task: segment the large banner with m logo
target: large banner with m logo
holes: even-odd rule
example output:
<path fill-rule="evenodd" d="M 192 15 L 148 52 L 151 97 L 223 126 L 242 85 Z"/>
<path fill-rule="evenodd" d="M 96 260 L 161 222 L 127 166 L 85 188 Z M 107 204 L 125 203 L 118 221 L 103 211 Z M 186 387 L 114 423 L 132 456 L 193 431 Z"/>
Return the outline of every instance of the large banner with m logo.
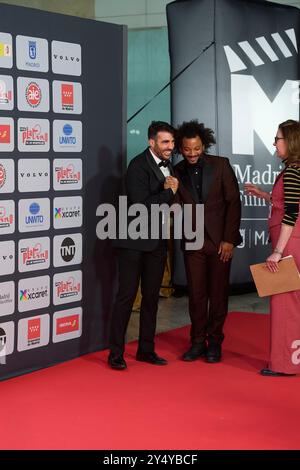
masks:
<path fill-rule="evenodd" d="M 178 0 L 167 5 L 172 77 L 188 67 L 172 84 L 172 120 L 174 125 L 196 118 L 215 130 L 217 143 L 212 153 L 229 158 L 240 185 L 240 191 L 243 210 L 241 227 L 242 243 L 236 250 L 231 277 L 232 285 L 251 282 L 249 264 L 264 260 L 269 250 L 267 224 L 269 206 L 263 201 L 244 193 L 245 182 L 252 182 L 270 191 L 280 168 L 280 162 L 276 157 L 273 143 L 279 123 L 287 119 L 299 119 L 299 71 L 298 52 L 300 11 L 296 8 L 259 0 Z M 181 256 L 178 251 L 175 260 L 175 283 L 184 284 Z"/>

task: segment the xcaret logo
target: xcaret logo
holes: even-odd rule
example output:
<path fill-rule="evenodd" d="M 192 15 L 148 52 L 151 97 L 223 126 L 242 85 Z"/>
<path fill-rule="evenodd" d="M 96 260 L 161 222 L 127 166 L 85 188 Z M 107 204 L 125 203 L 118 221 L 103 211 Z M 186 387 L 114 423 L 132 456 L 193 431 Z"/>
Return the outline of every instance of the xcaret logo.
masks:
<path fill-rule="evenodd" d="M 27 86 L 25 90 L 25 94 L 27 102 L 32 108 L 34 108 L 38 107 L 41 102 L 42 96 L 41 88 L 39 86 L 36 82 L 30 82 Z"/>
<path fill-rule="evenodd" d="M 74 197 L 70 197 L 54 198 L 54 205 L 53 203 L 54 215 L 53 224 L 55 229 L 59 229 L 75 227 L 80 227 L 82 224 L 82 207 L 83 201 L 81 196 L 76 196 Z"/>
<path fill-rule="evenodd" d="M 18 306 L 20 312 L 27 311 L 44 308 L 49 306 L 50 299 L 49 295 L 50 287 L 50 276 L 40 276 L 42 277 L 37 277 L 22 279 L 19 282 L 18 289 L 19 293 Z"/>

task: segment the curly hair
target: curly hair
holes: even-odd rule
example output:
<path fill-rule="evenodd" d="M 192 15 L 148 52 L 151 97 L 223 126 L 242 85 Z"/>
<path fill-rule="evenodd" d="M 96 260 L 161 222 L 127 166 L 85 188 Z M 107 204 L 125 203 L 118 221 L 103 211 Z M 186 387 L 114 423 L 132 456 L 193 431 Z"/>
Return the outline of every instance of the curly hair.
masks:
<path fill-rule="evenodd" d="M 177 132 L 176 139 L 177 148 L 180 149 L 182 145 L 183 138 L 194 138 L 198 136 L 201 140 L 204 147 L 205 151 L 209 149 L 212 145 L 216 143 L 214 136 L 214 132 L 211 128 L 206 128 L 203 123 L 199 123 L 199 121 L 195 119 L 188 122 L 184 122 L 177 128 Z"/>

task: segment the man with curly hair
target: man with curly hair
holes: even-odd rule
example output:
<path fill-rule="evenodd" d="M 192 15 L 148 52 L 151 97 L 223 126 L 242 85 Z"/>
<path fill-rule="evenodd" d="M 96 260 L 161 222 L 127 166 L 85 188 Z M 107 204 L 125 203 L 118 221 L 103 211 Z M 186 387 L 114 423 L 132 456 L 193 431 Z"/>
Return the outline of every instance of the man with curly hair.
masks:
<path fill-rule="evenodd" d="M 221 345 L 224 338 L 223 328 L 228 309 L 229 276 L 234 247 L 241 243 L 241 237 L 239 231 L 241 212 L 240 194 L 237 180 L 228 159 L 217 156 L 208 155 L 207 150 L 215 143 L 214 132 L 196 120 L 188 121 L 178 127 L 177 146 L 184 159 L 175 166 L 175 174 L 180 183 L 178 193 L 180 200 L 183 204 L 204 204 L 204 244 L 200 250 L 187 250 L 183 242 L 184 257 L 189 293 L 189 310 L 191 321 L 191 348 L 181 357 L 185 361 L 193 361 L 202 356 L 206 356 L 206 362 L 215 363 L 221 360 Z"/>

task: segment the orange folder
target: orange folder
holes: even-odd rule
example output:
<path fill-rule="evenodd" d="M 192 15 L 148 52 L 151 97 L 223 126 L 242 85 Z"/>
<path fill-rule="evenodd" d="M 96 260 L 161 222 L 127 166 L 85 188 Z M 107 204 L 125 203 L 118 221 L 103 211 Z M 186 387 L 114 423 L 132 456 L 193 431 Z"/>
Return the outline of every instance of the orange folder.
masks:
<path fill-rule="evenodd" d="M 279 262 L 279 271 L 275 273 L 272 272 L 267 268 L 266 263 L 262 263 L 250 265 L 250 269 L 256 286 L 259 297 L 263 297 L 272 295 L 282 293 L 298 290 L 300 289 L 300 276 L 293 256 L 288 256 L 283 258 Z"/>

